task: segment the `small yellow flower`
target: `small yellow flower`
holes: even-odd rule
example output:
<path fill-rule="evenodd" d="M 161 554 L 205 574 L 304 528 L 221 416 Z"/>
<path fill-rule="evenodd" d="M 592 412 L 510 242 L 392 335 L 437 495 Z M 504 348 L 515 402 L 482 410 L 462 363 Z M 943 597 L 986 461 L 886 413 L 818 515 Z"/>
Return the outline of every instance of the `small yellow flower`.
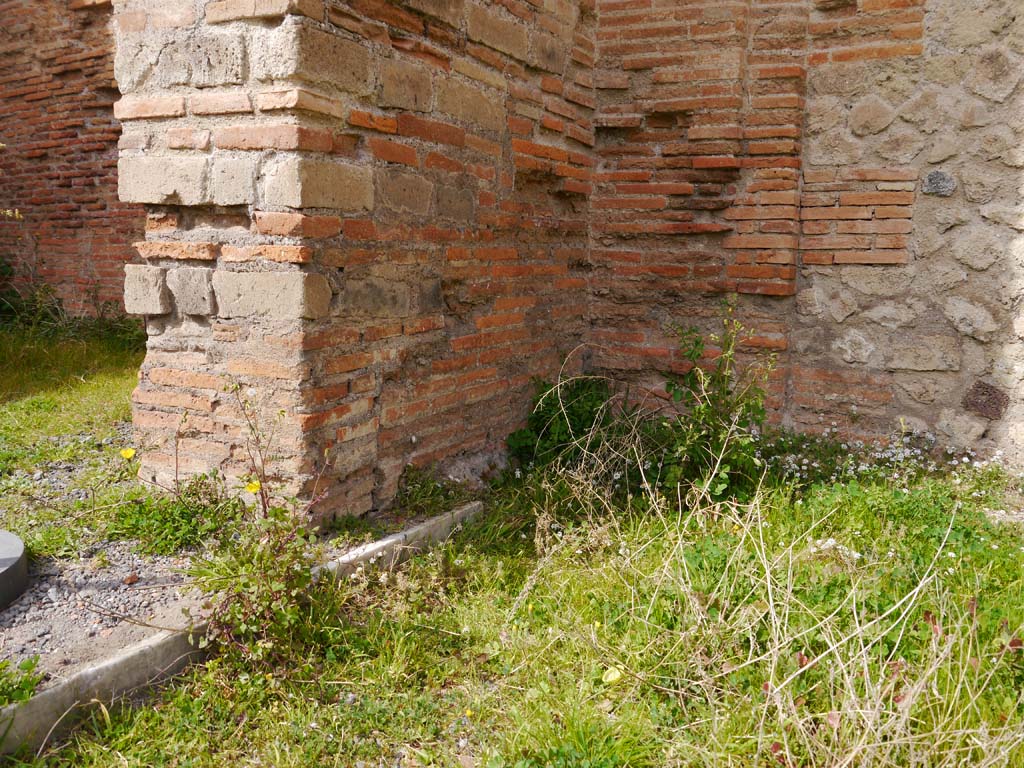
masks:
<path fill-rule="evenodd" d="M 470 718 L 472 717 L 474 713 L 472 709 L 466 709 L 464 713 L 464 714 L 466 718 Z"/>
<path fill-rule="evenodd" d="M 120 450 L 120 456 L 127 461 L 131 461 L 136 455 L 136 450 L 133 448 L 124 448 Z"/>
<path fill-rule="evenodd" d="M 245 487 L 245 490 L 250 493 L 254 494 L 258 493 L 261 489 L 261 484 L 258 479 L 254 479 L 247 483 Z"/>
<path fill-rule="evenodd" d="M 622 679 L 622 672 L 617 666 L 609 666 L 604 672 L 602 676 L 602 682 L 608 685 L 613 685 Z"/>

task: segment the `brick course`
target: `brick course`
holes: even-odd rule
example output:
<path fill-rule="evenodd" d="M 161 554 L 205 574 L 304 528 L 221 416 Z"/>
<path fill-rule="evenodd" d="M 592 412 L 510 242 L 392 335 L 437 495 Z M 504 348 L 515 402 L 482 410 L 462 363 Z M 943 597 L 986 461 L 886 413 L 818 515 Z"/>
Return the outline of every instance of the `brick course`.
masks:
<path fill-rule="evenodd" d="M 123 265 L 134 257 L 131 243 L 141 238 L 145 215 L 140 206 L 118 202 L 116 173 L 119 124 L 112 110 L 118 95 L 113 75 L 113 38 L 110 30 L 111 10 L 109 2 L 67 2 L 63 0 L 6 0 L 0 4 L 5 29 L 0 35 L 0 53 L 4 66 L 0 81 L 0 143 L 7 146 L 0 150 L 0 207 L 19 209 L 25 218 L 17 223 L 0 218 L 0 258 L 16 269 L 21 277 L 51 285 L 71 313 L 93 313 L 107 302 L 122 310 Z"/>

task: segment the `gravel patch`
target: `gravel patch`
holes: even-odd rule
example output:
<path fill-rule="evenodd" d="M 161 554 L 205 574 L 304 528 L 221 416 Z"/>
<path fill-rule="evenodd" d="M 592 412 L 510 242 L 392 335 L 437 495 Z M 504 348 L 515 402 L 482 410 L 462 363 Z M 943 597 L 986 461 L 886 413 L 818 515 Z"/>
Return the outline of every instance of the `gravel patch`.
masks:
<path fill-rule="evenodd" d="M 196 611 L 202 601 L 200 596 L 188 587 L 180 571 L 188 562 L 187 556 L 160 557 L 139 555 L 133 551 L 132 542 L 110 542 L 95 546 L 88 558 L 77 561 L 40 560 L 30 566 L 30 586 L 22 596 L 0 614 L 0 659 L 15 662 L 39 655 L 38 670 L 46 675 L 46 682 L 57 681 L 96 661 L 103 659 L 164 629 L 182 629 L 191 623 L 185 611 Z"/>

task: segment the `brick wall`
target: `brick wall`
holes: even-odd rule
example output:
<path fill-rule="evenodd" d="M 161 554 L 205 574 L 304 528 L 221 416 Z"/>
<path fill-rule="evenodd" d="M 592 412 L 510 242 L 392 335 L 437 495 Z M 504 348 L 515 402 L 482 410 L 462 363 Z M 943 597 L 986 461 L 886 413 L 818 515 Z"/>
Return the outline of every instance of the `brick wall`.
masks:
<path fill-rule="evenodd" d="M 105 301 L 120 307 L 124 264 L 135 256 L 130 246 L 142 230 L 142 209 L 118 202 L 116 186 L 117 139 L 121 130 L 111 111 L 118 94 L 112 72 L 113 44 L 110 28 L 111 4 L 92 0 L 8 0 L 1 3 L 0 55 L 4 65 L 0 80 L 0 143 L 8 146 L 0 151 L 0 207 L 18 209 L 25 218 L 18 222 L 0 219 L 0 257 L 21 274 L 53 286 L 71 313 L 92 313 Z"/>
<path fill-rule="evenodd" d="M 221 391 L 230 380 L 271 421 L 278 410 L 279 471 L 304 492 L 327 493 L 323 508 L 360 512 L 390 497 L 405 463 L 494 455 L 527 411 L 534 376 L 553 376 L 584 334 L 592 130 L 593 9 L 574 2 L 411 2 L 401 5 L 374 0 L 263 3 L 117 2 L 119 82 L 125 93 L 115 112 L 125 121 L 120 178 L 122 198 L 149 205 L 151 223 L 138 251 L 147 264 L 128 274 L 129 309 L 149 315 L 150 347 L 136 398 L 136 421 L 149 445 L 143 471 L 166 481 L 172 472 L 212 465 L 238 475 L 247 461 L 239 443 L 248 428 L 236 399 Z"/>
<path fill-rule="evenodd" d="M 738 311 L 749 332 L 743 348 L 777 353 L 780 363 L 771 387 L 771 403 L 781 409 L 788 363 L 786 305 L 777 298 L 792 296 L 796 286 L 801 143 L 805 78 L 804 56 L 808 11 L 805 3 L 756 1 L 653 3 L 643 0 L 599 0 L 599 63 L 595 78 L 601 104 L 596 118 L 599 160 L 593 209 L 593 337 L 596 366 L 663 393 L 664 373 L 680 368 L 677 328 L 695 324 L 714 332 L 725 295 L 742 296 Z"/>
<path fill-rule="evenodd" d="M 742 349 L 778 354 L 770 395 L 775 419 L 811 431 L 837 422 L 850 435 L 881 436 L 898 423 L 939 430 L 947 440 L 1022 451 L 1011 425 L 1023 402 L 1024 360 L 1017 309 L 1024 250 L 1021 223 L 1024 19 L 999 0 L 803 0 L 347 0 L 115 0 L 116 77 L 123 96 L 113 112 L 125 124 L 118 177 L 121 199 L 147 206 L 146 232 L 125 283 L 128 310 L 148 316 L 149 350 L 135 399 L 146 473 L 157 479 L 213 467 L 237 476 L 246 470 L 252 414 L 274 435 L 273 468 L 297 493 L 327 493 L 323 509 L 359 512 L 388 501 L 405 462 L 463 464 L 467 472 L 483 470 L 525 414 L 533 376 L 555 376 L 561 365 L 609 373 L 653 392 L 681 365 L 674 328 L 694 324 L 713 332 L 723 298 L 732 297 L 749 332 Z"/>

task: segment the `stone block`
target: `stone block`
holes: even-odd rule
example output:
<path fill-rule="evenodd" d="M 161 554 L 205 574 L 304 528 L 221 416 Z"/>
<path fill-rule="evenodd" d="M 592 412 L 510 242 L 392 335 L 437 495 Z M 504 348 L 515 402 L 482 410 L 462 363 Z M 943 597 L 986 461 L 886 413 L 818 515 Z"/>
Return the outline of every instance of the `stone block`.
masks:
<path fill-rule="evenodd" d="M 943 312 L 947 318 L 960 333 L 984 342 L 992 339 L 999 326 L 988 309 L 959 296 L 950 296 L 943 305 Z"/>
<path fill-rule="evenodd" d="M 858 136 L 862 136 L 879 133 L 887 128 L 892 123 L 896 116 L 896 111 L 892 106 L 882 99 L 872 94 L 861 99 L 852 108 L 849 120 L 851 131 Z"/>
<path fill-rule="evenodd" d="M 390 60 L 383 63 L 380 70 L 381 90 L 379 105 L 385 107 L 394 107 L 416 111 L 430 111 L 433 98 L 432 80 L 428 71 L 423 67 L 402 61 Z"/>
<path fill-rule="evenodd" d="M 922 192 L 927 195 L 934 195 L 944 197 L 949 197 L 954 193 L 957 187 L 956 179 L 951 175 L 942 171 L 936 170 L 930 172 L 925 176 L 922 188 Z"/>
<path fill-rule="evenodd" d="M 329 283 L 323 275 L 300 272 L 233 272 L 218 270 L 213 273 L 213 286 L 218 307 L 218 316 L 222 318 L 247 317 L 262 317 L 287 320 L 322 318 L 329 313 L 332 294 Z"/>
<path fill-rule="evenodd" d="M 206 203 L 207 161 L 204 157 L 160 157 L 121 157 L 118 163 L 118 192 L 122 202 L 158 204 L 199 205 Z"/>
<path fill-rule="evenodd" d="M 462 222 L 467 222 L 473 220 L 475 196 L 473 190 L 446 186 L 438 186 L 436 196 L 436 212 L 439 217 L 451 219 Z"/>
<path fill-rule="evenodd" d="M 378 171 L 378 182 L 383 204 L 394 210 L 407 212 L 423 216 L 429 212 L 433 190 L 433 184 L 419 174 L 389 169 Z"/>
<path fill-rule="evenodd" d="M 178 312 L 184 315 L 195 315 L 210 316 L 216 314 L 216 305 L 212 282 L 213 270 L 208 268 L 177 268 L 170 270 L 167 274 L 167 284 L 174 299 Z"/>
<path fill-rule="evenodd" d="M 893 341 L 886 366 L 891 370 L 930 371 L 955 371 L 960 369 L 961 354 L 958 340 L 954 337 L 938 335 L 926 335 L 917 337 L 899 336 Z"/>
<path fill-rule="evenodd" d="M 223 85 L 233 85 L 242 83 L 245 64 L 245 48 L 242 36 L 235 34 L 202 34 L 189 41 L 186 51 L 190 68 L 189 84 L 193 87 L 207 87 Z"/>
<path fill-rule="evenodd" d="M 374 190 L 372 169 L 361 166 L 295 157 L 289 157 L 282 160 L 263 176 L 263 202 L 272 207 L 283 206 L 294 208 L 326 208 L 344 211 L 371 210 L 374 205 Z"/>
<path fill-rule="evenodd" d="M 161 315 L 169 313 L 172 307 L 171 297 L 166 284 L 166 269 L 146 265 L 128 264 L 125 268 L 124 301 L 126 313 L 144 315 Z"/>
<path fill-rule="evenodd" d="M 1010 397 L 1004 391 L 993 385 L 978 379 L 964 396 L 961 404 L 963 408 L 987 419 L 997 420 L 1003 417 L 1010 403 Z"/>
<path fill-rule="evenodd" d="M 295 80 L 323 85 L 358 95 L 368 95 L 370 91 L 371 73 L 369 50 L 363 44 L 307 26 L 292 23 L 270 30 L 266 30 L 254 37 L 250 45 L 250 66 L 257 79 L 264 81 Z"/>
<path fill-rule="evenodd" d="M 1006 49 L 997 45 L 991 45 L 981 50 L 973 62 L 971 73 L 965 84 L 973 92 L 989 100 L 1001 103 L 1015 90 L 1022 77 L 1022 70 L 1020 59 Z"/>
<path fill-rule="evenodd" d="M 526 60 L 529 39 L 526 27 L 490 8 L 485 8 L 474 4 L 469 7 L 467 22 L 467 31 L 470 38 L 483 44 L 521 60 Z"/>
<path fill-rule="evenodd" d="M 567 48 L 555 36 L 535 32 L 532 37 L 532 45 L 530 63 L 537 68 L 558 74 L 564 73 L 567 57 Z"/>
<path fill-rule="evenodd" d="M 489 131 L 502 131 L 506 124 L 506 112 L 504 104 L 498 94 L 484 90 L 450 78 L 445 78 L 439 82 L 437 90 L 437 106 L 439 110 L 460 120 L 473 123 Z"/>
<path fill-rule="evenodd" d="M 240 205 L 254 202 L 255 196 L 256 158 L 247 157 L 239 158 L 229 157 L 216 157 L 213 162 L 210 183 L 210 198 L 215 205 Z"/>
<path fill-rule="evenodd" d="M 374 277 L 367 277 L 359 279 L 347 279 L 344 285 L 342 303 L 345 311 L 376 317 L 404 317 L 410 315 L 412 303 L 411 291 L 409 284 L 389 279 Z"/>

